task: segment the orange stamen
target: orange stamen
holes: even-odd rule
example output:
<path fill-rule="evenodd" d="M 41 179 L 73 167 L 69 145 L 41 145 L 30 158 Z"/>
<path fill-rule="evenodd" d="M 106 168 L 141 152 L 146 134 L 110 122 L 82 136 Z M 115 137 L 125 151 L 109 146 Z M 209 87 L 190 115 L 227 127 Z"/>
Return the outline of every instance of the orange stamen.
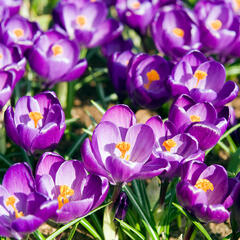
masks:
<path fill-rule="evenodd" d="M 206 79 L 206 78 L 208 74 L 205 72 L 200 70 L 196 70 L 193 76 L 197 79 L 196 88 L 197 88 L 200 81 L 201 80 Z"/>
<path fill-rule="evenodd" d="M 162 145 L 165 147 L 168 152 L 170 152 L 171 148 L 172 148 L 178 145 L 177 144 L 173 139 L 169 139 L 165 141 L 164 141 Z"/>
<path fill-rule="evenodd" d="M 194 122 L 200 122 L 201 120 L 199 116 L 195 115 L 191 115 L 190 118 L 191 121 Z"/>
<path fill-rule="evenodd" d="M 116 145 L 115 147 L 120 150 L 121 154 L 120 158 L 124 159 L 127 152 L 128 151 L 130 150 L 131 145 L 129 143 L 125 142 L 121 142 L 117 144 Z M 127 157 L 126 155 L 126 160 L 130 159 L 129 158 L 129 154 Z"/>
<path fill-rule="evenodd" d="M 137 1 L 132 4 L 132 8 L 137 10 L 138 9 L 139 9 L 141 5 L 140 2 Z"/>
<path fill-rule="evenodd" d="M 30 112 L 29 114 L 30 120 L 31 118 L 34 122 L 35 128 L 37 128 L 38 121 L 41 119 L 43 119 L 43 117 L 41 113 L 39 112 Z"/>
<path fill-rule="evenodd" d="M 84 16 L 80 15 L 78 17 L 77 15 L 76 22 L 80 27 L 83 27 L 86 23 L 86 18 Z"/>
<path fill-rule="evenodd" d="M 62 208 L 64 204 L 68 203 L 69 201 L 68 197 L 73 196 L 74 194 L 74 190 L 69 187 L 65 185 L 61 185 L 60 188 L 60 193 L 58 197 L 58 208 L 60 209 Z"/>
<path fill-rule="evenodd" d="M 2 60 L 3 56 L 0 52 L 0 60 L 1 58 Z"/>
<path fill-rule="evenodd" d="M 209 190 L 213 191 L 214 189 L 214 187 L 212 183 L 207 179 L 198 179 L 195 185 L 193 185 L 197 188 L 202 190 L 206 192 Z"/>
<path fill-rule="evenodd" d="M 19 212 L 15 206 L 16 200 L 17 199 L 13 196 L 11 196 L 7 198 L 6 202 L 6 206 L 11 206 L 13 209 L 15 213 L 15 217 L 17 218 L 21 218 L 20 217 L 24 216 L 23 212 Z"/>
<path fill-rule="evenodd" d="M 54 56 L 55 56 L 59 55 L 63 53 L 63 48 L 59 45 L 54 45 L 54 47 L 53 45 L 51 49 L 52 51 Z"/>
<path fill-rule="evenodd" d="M 24 36 L 24 30 L 20 28 L 16 28 L 18 29 L 14 29 L 13 32 L 16 37 L 19 38 Z"/>
<path fill-rule="evenodd" d="M 214 30 L 218 31 L 220 28 L 221 30 L 222 24 L 223 23 L 219 20 L 217 19 L 213 21 L 210 23 L 211 28 Z"/>
<path fill-rule="evenodd" d="M 175 28 L 171 31 L 173 32 L 175 36 L 183 38 L 184 36 L 184 30 L 180 28 Z"/>
<path fill-rule="evenodd" d="M 148 90 L 153 81 L 157 81 L 160 80 L 160 77 L 157 71 L 153 69 L 150 70 L 152 71 L 147 72 L 146 76 L 147 75 L 148 82 L 145 84 L 144 83 L 144 88 Z"/>

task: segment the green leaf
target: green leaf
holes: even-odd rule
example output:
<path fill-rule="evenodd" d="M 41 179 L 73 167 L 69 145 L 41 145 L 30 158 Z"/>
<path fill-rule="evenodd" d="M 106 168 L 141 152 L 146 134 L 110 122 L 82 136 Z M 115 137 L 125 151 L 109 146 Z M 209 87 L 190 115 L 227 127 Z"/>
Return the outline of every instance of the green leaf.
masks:
<path fill-rule="evenodd" d="M 212 240 L 212 239 L 206 230 L 202 225 L 201 223 L 200 223 L 192 216 L 187 212 L 179 205 L 176 203 L 172 203 L 180 212 L 190 220 L 192 221 L 192 222 L 199 230 L 207 239 L 208 240 Z"/>
<path fill-rule="evenodd" d="M 227 170 L 231 172 L 235 173 L 235 175 L 239 172 L 240 168 L 240 148 L 238 148 L 236 152 L 231 155 L 230 158 L 228 166 L 228 169 Z"/>
<path fill-rule="evenodd" d="M 34 237 L 38 240 L 45 240 L 45 238 L 39 230 L 35 230 L 37 231 L 33 232 Z"/>
<path fill-rule="evenodd" d="M 82 226 L 88 230 L 94 238 L 95 239 L 102 240 L 101 236 L 100 236 L 91 224 L 84 218 L 85 219 L 81 219 L 79 223 L 83 225 Z"/>
<path fill-rule="evenodd" d="M 159 182 L 159 178 L 158 177 L 154 177 L 147 186 L 146 191 L 150 204 L 151 209 L 153 209 L 153 208 L 157 202 L 159 198 L 160 192 Z"/>
<path fill-rule="evenodd" d="M 71 231 L 68 237 L 68 240 L 72 240 L 72 238 L 73 238 L 77 228 L 79 224 L 79 222 L 75 224 L 71 230 Z"/>

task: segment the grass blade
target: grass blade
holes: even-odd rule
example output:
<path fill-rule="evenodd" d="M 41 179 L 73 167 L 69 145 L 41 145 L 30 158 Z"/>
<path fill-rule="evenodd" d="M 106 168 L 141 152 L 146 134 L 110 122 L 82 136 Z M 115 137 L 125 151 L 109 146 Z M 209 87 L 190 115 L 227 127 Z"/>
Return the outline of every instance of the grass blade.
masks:
<path fill-rule="evenodd" d="M 91 224 L 84 218 L 82 219 L 81 219 L 79 223 L 82 224 L 83 227 L 87 229 L 89 233 L 91 233 L 94 238 L 95 239 L 102 240 L 101 236 L 100 236 Z"/>

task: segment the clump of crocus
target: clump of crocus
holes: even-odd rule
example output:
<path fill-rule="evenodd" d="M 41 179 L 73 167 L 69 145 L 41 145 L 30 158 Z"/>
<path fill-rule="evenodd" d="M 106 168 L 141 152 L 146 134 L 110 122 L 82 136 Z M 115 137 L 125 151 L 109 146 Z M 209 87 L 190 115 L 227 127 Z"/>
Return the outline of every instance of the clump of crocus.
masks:
<path fill-rule="evenodd" d="M 37 190 L 45 196 L 53 205 L 57 206 L 57 210 L 52 217 L 56 222 L 67 222 L 79 217 L 81 217 L 85 215 L 93 209 L 100 205 L 106 198 L 108 190 L 108 183 L 107 179 L 91 174 L 88 175 L 83 165 L 83 163 L 77 160 L 73 160 L 65 161 L 59 154 L 47 152 L 43 154 L 38 163 L 36 170 L 36 184 Z"/>
<path fill-rule="evenodd" d="M 162 104 L 170 98 L 169 90 L 167 88 L 166 83 L 171 71 L 171 67 L 170 63 L 166 61 L 163 57 L 155 55 L 151 56 L 147 54 L 142 53 L 134 56 L 131 60 L 128 68 L 127 79 L 127 90 L 129 95 L 133 101 L 143 107 L 154 108 L 161 106 Z"/>
<path fill-rule="evenodd" d="M 64 112 L 54 92 L 46 91 L 48 92 L 43 92 L 32 97 L 28 96 L 21 97 L 18 101 L 15 107 L 15 112 L 10 105 L 5 112 L 5 124 L 7 135 L 18 145 L 24 148 L 28 153 L 33 153 L 38 150 L 54 149 L 60 140 L 63 134 L 66 127 L 65 121 L 65 117 Z"/>
<path fill-rule="evenodd" d="M 181 181 L 177 185 L 176 190 L 177 198 L 181 205 L 201 221 L 204 222 L 214 222 L 218 223 L 223 222 L 229 218 L 230 213 L 227 209 L 232 206 L 236 193 L 237 189 L 232 186 L 232 181 L 228 179 L 227 170 L 226 172 L 225 168 L 219 165 L 215 165 L 208 166 L 201 162 L 195 161 L 191 161 L 185 163 L 182 167 L 182 172 Z"/>
<path fill-rule="evenodd" d="M 21 49 L 24 52 L 33 46 L 34 39 L 35 39 L 41 34 L 41 30 L 36 22 L 31 22 L 27 19 L 19 15 L 15 15 L 15 16 L 8 18 L 1 22 L 0 34 L 1 40 L 5 45 L 9 46 L 18 45 Z"/>
<path fill-rule="evenodd" d="M 31 68 L 38 74 L 45 79 L 45 84 L 50 87 L 58 82 L 63 81 L 70 81 L 74 80 L 78 78 L 83 74 L 87 67 L 87 63 L 86 59 L 79 59 L 79 54 L 80 50 L 74 41 L 70 40 L 64 35 L 59 32 L 52 30 L 50 30 L 38 37 L 34 43 L 33 47 L 29 53 L 28 57 Z"/>
<path fill-rule="evenodd" d="M 225 82 L 226 76 L 225 70 L 223 65 L 213 60 L 209 60 L 200 52 L 195 50 L 190 52 L 184 56 L 180 62 L 176 64 L 172 72 L 172 76 L 168 80 L 168 84 L 171 90 L 173 96 L 177 96 L 182 94 L 186 94 L 191 96 L 195 102 L 211 102 L 216 107 L 222 107 L 227 103 L 231 101 L 236 97 L 238 92 L 238 88 L 237 84 L 232 81 Z"/>
<path fill-rule="evenodd" d="M 11 166 L 7 171 L 4 176 L 3 181 L 1 186 L 0 184 L 0 210 L 1 208 L 0 219 L 1 224 L 0 229 L 0 235 L 6 237 L 12 237 L 16 239 L 22 239 L 25 235 L 34 231 L 44 222 L 55 213 L 57 209 L 55 205 L 51 202 L 46 199 L 43 195 L 35 191 L 35 181 L 32 174 L 30 167 L 25 163 L 18 163 Z"/>
<path fill-rule="evenodd" d="M 90 48 L 102 45 L 103 44 L 109 42 L 120 35 L 123 29 L 123 27 L 119 22 L 114 19 L 107 19 L 107 15 L 108 11 L 107 7 L 104 2 L 81 1 L 78 4 L 76 0 L 74 3 L 60 2 L 55 11 L 55 18 L 60 26 L 66 31 L 70 38 L 75 39 L 79 44 Z"/>
<path fill-rule="evenodd" d="M 194 17 L 193 14 L 189 14 L 190 12 L 186 10 L 182 7 L 178 7 L 173 5 L 172 7 L 167 6 L 160 9 L 153 21 L 152 26 L 152 32 L 154 43 L 158 50 L 164 52 L 168 56 L 174 59 L 179 59 L 184 55 L 191 50 L 195 49 L 199 49 L 201 47 L 200 38 L 197 22 Z"/>
<path fill-rule="evenodd" d="M 152 152 L 155 141 L 153 132 L 151 128 L 145 124 L 136 124 L 136 119 L 134 113 L 125 105 L 117 105 L 107 110 L 102 119 L 94 131 L 92 137 L 92 141 L 86 139 L 82 146 L 81 152 L 84 165 L 88 171 L 108 178 L 109 182 L 112 184 L 118 184 L 125 183 L 137 178 L 149 178 L 155 176 L 168 169 L 168 163 L 164 162 L 159 162 L 157 166 L 154 161 L 148 160 Z"/>

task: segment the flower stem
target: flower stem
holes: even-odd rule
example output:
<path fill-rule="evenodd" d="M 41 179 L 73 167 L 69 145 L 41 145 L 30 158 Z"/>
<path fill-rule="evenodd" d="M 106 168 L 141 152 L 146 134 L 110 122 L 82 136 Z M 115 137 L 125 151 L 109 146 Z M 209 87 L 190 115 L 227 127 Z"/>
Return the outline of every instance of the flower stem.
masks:
<path fill-rule="evenodd" d="M 110 209 L 112 209 L 118 198 L 122 187 L 122 183 L 117 183 L 117 184 L 114 188 L 113 195 L 112 193 L 112 198 L 111 200 L 112 202 L 109 206 Z"/>
<path fill-rule="evenodd" d="M 163 207 L 164 203 L 167 190 L 169 183 L 170 182 L 166 179 L 161 179 L 161 187 L 160 192 L 159 203 L 160 207 Z"/>

